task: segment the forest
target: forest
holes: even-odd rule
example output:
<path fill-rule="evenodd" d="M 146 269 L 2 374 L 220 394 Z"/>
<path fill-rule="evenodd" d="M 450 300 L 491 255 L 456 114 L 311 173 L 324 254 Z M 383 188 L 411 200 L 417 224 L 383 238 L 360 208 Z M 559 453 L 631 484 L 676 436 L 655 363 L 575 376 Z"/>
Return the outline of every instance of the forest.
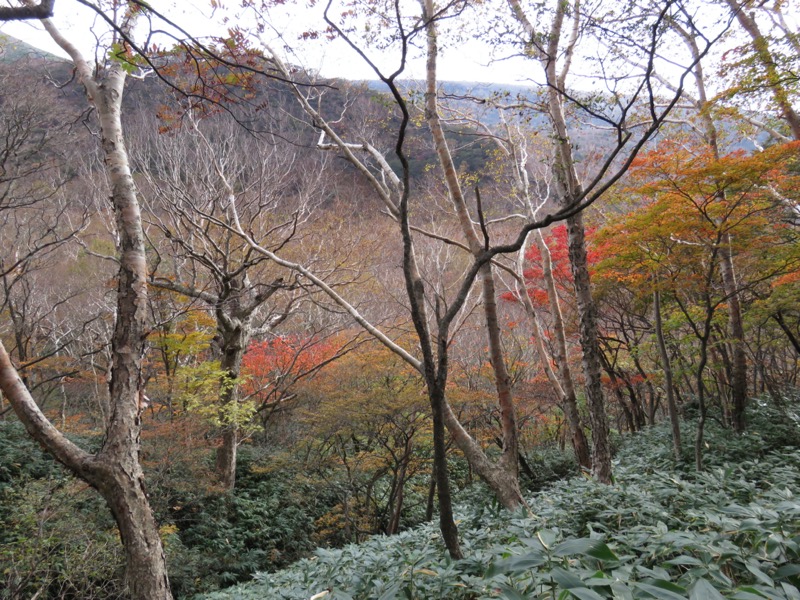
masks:
<path fill-rule="evenodd" d="M 59 57 L 0 31 L 0 599 L 491 599 L 800 599 L 800 9 L 794 0 L 367 0 L 207 2 L 220 30 L 210 36 L 173 3 L 132 0 L 18 0 L 0 4 L 0 24 L 31 23 L 61 48 Z M 336 44 L 373 74 L 368 81 L 348 80 L 303 65 L 301 49 Z M 447 59 L 478 47 L 489 66 L 516 69 L 514 85 L 450 80 Z M 296 32 L 276 17 L 287 10 Z"/>

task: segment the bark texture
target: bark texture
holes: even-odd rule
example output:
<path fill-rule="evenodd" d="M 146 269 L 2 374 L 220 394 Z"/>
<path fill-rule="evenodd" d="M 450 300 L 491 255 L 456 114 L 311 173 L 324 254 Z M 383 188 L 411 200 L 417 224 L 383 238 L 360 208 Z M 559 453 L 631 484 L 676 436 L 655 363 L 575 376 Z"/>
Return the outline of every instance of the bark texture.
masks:
<path fill-rule="evenodd" d="M 745 411 L 747 404 L 747 389 L 748 385 L 744 330 L 739 288 L 736 279 L 733 258 L 730 248 L 730 234 L 723 237 L 722 246 L 720 250 L 720 268 L 725 294 L 728 299 L 728 327 L 731 340 L 731 402 L 731 419 L 734 430 L 739 433 L 743 432 L 746 427 Z"/>
<path fill-rule="evenodd" d="M 592 472 L 596 479 L 603 483 L 611 483 L 611 451 L 608 441 L 609 431 L 601 380 L 601 362 L 597 328 L 597 316 L 596 305 L 591 294 L 590 280 L 582 214 L 567 219 L 569 254 L 580 321 L 579 326 L 580 339 L 583 357 L 582 361 L 585 380 L 585 387 L 592 431 Z"/>
<path fill-rule="evenodd" d="M 24 6 L 14 7 L 0 6 L 0 21 L 44 19 L 52 17 L 55 0 L 42 0 L 37 4 L 30 3 Z"/>

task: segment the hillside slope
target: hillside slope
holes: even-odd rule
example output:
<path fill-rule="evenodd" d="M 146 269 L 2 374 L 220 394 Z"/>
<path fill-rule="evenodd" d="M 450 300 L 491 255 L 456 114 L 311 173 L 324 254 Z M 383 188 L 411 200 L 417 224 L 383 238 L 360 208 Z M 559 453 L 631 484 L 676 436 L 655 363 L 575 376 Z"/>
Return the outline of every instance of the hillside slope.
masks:
<path fill-rule="evenodd" d="M 688 464 L 675 466 L 669 456 L 668 430 L 658 427 L 629 439 L 618 456 L 616 485 L 603 486 L 582 478 L 564 481 L 530 499 L 533 516 L 507 515 L 480 496 L 459 511 L 465 559 L 454 563 L 446 558 L 433 524 L 389 538 L 380 537 L 336 551 L 318 550 L 315 556 L 275 574 L 255 574 L 255 582 L 203 597 L 208 600 L 241 599 L 338 598 L 504 598 L 508 599 L 539 598 L 594 600 L 605 598 L 666 598 L 717 599 L 800 598 L 800 406 L 796 403 L 780 410 L 763 405 L 752 415 L 752 431 L 738 438 L 716 427 L 709 435 L 708 471 L 697 474 Z"/>

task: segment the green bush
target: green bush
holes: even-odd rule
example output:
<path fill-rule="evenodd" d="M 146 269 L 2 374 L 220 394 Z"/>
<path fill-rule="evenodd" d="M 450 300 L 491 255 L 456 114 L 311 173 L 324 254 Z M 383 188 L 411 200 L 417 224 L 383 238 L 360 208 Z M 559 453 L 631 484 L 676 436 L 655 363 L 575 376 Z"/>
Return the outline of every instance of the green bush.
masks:
<path fill-rule="evenodd" d="M 312 539 L 314 520 L 325 508 L 319 505 L 325 499 L 308 485 L 303 485 L 280 473 L 261 473 L 255 470 L 246 450 L 242 454 L 237 469 L 239 476 L 234 493 L 207 492 L 195 494 L 177 493 L 170 498 L 170 514 L 163 519 L 175 524 L 176 532 L 167 539 L 170 562 L 170 579 L 176 596 L 183 597 L 195 593 L 217 589 L 250 579 L 253 572 L 260 570 L 274 570 L 309 555 L 314 546 Z"/>
<path fill-rule="evenodd" d="M 559 482 L 529 500 L 533 515 L 507 514 L 485 499 L 459 509 L 464 561 L 449 561 L 432 524 L 389 538 L 379 537 L 338 550 L 318 550 L 313 557 L 275 574 L 255 574 L 255 582 L 206 596 L 209 600 L 306 598 L 325 592 L 325 598 L 469 598 L 473 599 L 576 598 L 580 600 L 676 598 L 800 599 L 800 504 L 795 495 L 800 486 L 800 448 L 794 404 L 780 407 L 755 402 L 750 417 L 751 431 L 739 437 L 711 423 L 708 427 L 707 471 L 695 473 L 686 461 L 674 465 L 667 428 L 657 427 L 630 437 L 618 454 L 614 485 L 603 486 L 582 476 Z M 692 439 L 691 425 L 685 426 L 687 443 Z"/>
<path fill-rule="evenodd" d="M 20 423 L 13 421 L 0 422 L 0 599 L 49 598 L 113 599 L 127 597 L 122 577 L 123 553 L 113 521 L 99 496 L 85 484 L 74 479 L 30 438 Z"/>
<path fill-rule="evenodd" d="M 0 421 L 0 493 L 13 486 L 16 481 L 29 478 L 37 479 L 61 476 L 63 472 L 59 464 L 49 455 L 43 452 L 33 440 L 18 421 Z"/>
<path fill-rule="evenodd" d="M 124 555 L 114 523 L 96 493 L 80 482 L 70 478 L 17 480 L 17 485 L 0 492 L 0 599 L 41 598 L 115 599 L 127 597 L 123 579 Z"/>

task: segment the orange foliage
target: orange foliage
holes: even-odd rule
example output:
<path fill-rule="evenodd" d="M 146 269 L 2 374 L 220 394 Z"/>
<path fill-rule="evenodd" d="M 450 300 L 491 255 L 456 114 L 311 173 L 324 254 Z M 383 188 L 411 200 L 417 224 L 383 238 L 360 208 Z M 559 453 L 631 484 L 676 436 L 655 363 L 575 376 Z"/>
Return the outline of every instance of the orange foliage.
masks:
<path fill-rule="evenodd" d="M 618 192 L 623 198 L 636 200 L 631 211 L 599 232 L 595 240 L 596 252 L 602 257 L 598 269 L 601 285 L 604 279 L 612 286 L 620 283 L 649 294 L 656 279 L 670 281 L 688 290 L 703 285 L 703 265 L 724 240 L 739 257 L 740 269 L 753 262 L 753 270 L 770 269 L 766 263 L 780 256 L 769 250 L 780 246 L 785 226 L 780 215 L 785 208 L 782 201 L 797 202 L 797 160 L 800 141 L 778 145 L 750 155 L 739 150 L 716 160 L 708 146 L 692 146 L 681 140 L 666 140 L 654 151 L 640 155 L 630 172 L 626 187 Z"/>
<path fill-rule="evenodd" d="M 268 402 L 298 379 L 314 373 L 323 365 L 334 359 L 340 349 L 334 340 L 327 339 L 323 340 L 298 336 L 280 336 L 267 341 L 251 343 L 243 358 L 242 369 L 243 376 L 242 391 L 249 396 L 258 396 L 262 402 Z"/>
<path fill-rule="evenodd" d="M 553 277 L 559 290 L 571 294 L 573 280 L 569 258 L 569 245 L 566 225 L 562 224 L 551 229 L 545 236 L 545 242 L 550 251 Z M 523 274 L 529 296 L 534 306 L 540 307 L 547 306 L 548 302 L 547 292 L 542 283 L 544 275 L 542 261 L 542 256 L 537 245 L 532 244 L 525 253 L 526 267 Z M 598 261 L 601 255 L 590 245 L 586 253 L 590 270 Z M 507 292 L 501 295 L 502 300 L 515 301 L 514 293 Z M 586 228 L 587 241 L 591 241 L 595 228 Z"/>

